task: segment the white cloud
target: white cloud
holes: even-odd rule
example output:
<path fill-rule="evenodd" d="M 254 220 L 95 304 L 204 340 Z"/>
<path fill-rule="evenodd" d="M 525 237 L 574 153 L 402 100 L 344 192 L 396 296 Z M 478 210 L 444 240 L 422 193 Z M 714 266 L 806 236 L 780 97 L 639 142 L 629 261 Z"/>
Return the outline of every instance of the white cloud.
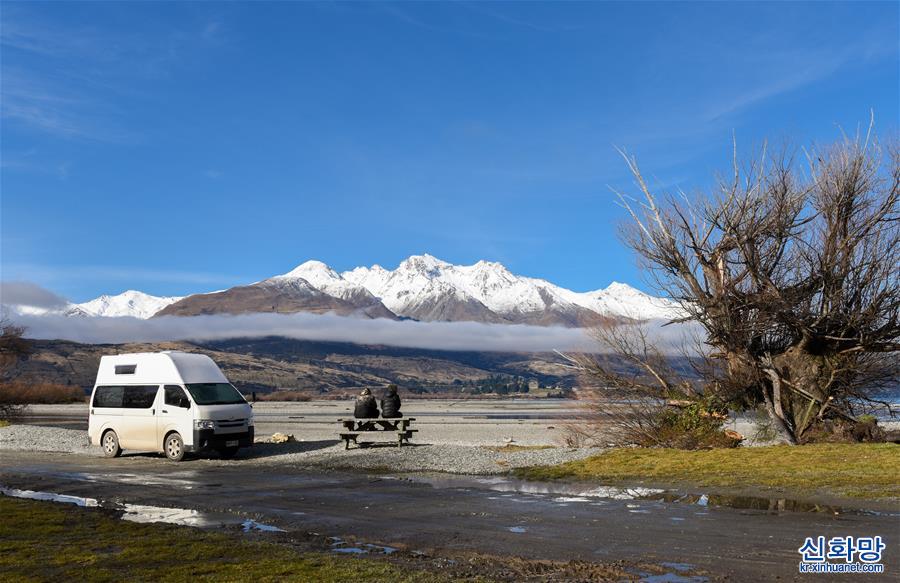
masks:
<path fill-rule="evenodd" d="M 594 352 L 598 348 L 586 329 L 463 322 L 424 322 L 353 318 L 328 314 L 324 315 L 298 313 L 286 314 L 215 315 L 184 317 L 171 316 L 142 320 L 131 318 L 75 318 L 60 316 L 15 316 L 16 322 L 27 327 L 27 336 L 32 338 L 68 340 L 85 343 L 113 343 L 185 340 L 204 341 L 227 338 L 276 336 L 299 339 L 413 347 L 424 349 L 453 350 L 544 352 L 556 350 L 567 352 Z M 651 334 L 666 352 L 677 353 L 680 342 L 693 331 L 685 326 L 662 326 L 661 321 L 648 324 Z"/>
<path fill-rule="evenodd" d="M 58 309 L 66 306 L 69 302 L 64 298 L 31 282 L 19 281 L 2 281 L 0 285 L 0 304 L 11 305 L 21 305 L 47 309 Z"/>

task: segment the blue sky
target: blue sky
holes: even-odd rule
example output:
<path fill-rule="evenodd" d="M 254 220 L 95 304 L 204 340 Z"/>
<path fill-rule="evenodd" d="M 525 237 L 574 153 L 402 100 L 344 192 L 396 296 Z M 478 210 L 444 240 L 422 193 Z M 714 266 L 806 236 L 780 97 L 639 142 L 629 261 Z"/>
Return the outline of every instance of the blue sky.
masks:
<path fill-rule="evenodd" d="M 339 270 L 378 263 L 391 268 L 408 255 L 427 252 L 454 263 L 499 260 L 515 271 L 584 292 L 618 280 L 647 288 L 632 256 L 615 236 L 623 216 L 608 187 L 633 188 L 616 146 L 632 151 L 658 188 L 704 188 L 728 163 L 733 133 L 748 154 L 766 138 L 802 145 L 830 140 L 876 115 L 879 133 L 897 131 L 900 104 L 898 3 L 554 3 L 365 3 L 2 3 L 2 89 L 1 278 L 32 281 L 77 301 L 134 287 L 155 294 L 185 294 L 259 280 L 316 257 Z"/>

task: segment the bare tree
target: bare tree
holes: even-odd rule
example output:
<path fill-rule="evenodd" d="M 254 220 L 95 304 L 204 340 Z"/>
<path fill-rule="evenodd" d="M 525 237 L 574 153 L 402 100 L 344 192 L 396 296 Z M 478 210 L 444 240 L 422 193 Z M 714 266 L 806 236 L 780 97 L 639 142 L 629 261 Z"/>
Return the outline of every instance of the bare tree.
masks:
<path fill-rule="evenodd" d="M 704 388 L 750 404 L 762 403 L 782 437 L 791 444 L 802 441 L 811 429 L 833 418 L 850 420 L 877 402 L 877 389 L 897 378 L 900 329 L 900 269 L 900 153 L 895 139 L 884 147 L 869 135 L 847 138 L 807 154 L 808 172 L 801 171 L 795 158 L 784 154 L 769 156 L 764 149 L 758 160 L 741 165 L 735 156 L 731 176 L 719 179 L 715 191 L 694 198 L 653 194 L 633 158 L 625 156 L 642 194 L 640 200 L 618 194 L 633 221 L 624 229 L 624 238 L 654 276 L 659 289 L 682 303 L 690 318 L 704 328 L 710 356 L 720 361 L 722 375 Z"/>
<path fill-rule="evenodd" d="M 10 371 L 20 359 L 26 357 L 31 351 L 31 346 L 24 337 L 25 329 L 12 323 L 5 315 L 0 315 L 0 418 L 12 417 L 20 413 L 25 406 L 7 382 L 2 382 Z"/>
<path fill-rule="evenodd" d="M 677 355 L 661 351 L 659 340 L 643 322 L 631 322 L 594 328 L 591 333 L 599 349 L 598 353 L 563 355 L 584 377 L 578 394 L 588 412 L 568 430 L 577 434 L 582 442 L 652 445 L 693 449 L 700 447 L 737 445 L 742 437 L 736 433 L 723 430 L 722 426 L 727 417 L 728 401 L 718 386 L 721 382 L 721 365 L 691 343 L 688 336 L 670 350 L 678 351 Z"/>

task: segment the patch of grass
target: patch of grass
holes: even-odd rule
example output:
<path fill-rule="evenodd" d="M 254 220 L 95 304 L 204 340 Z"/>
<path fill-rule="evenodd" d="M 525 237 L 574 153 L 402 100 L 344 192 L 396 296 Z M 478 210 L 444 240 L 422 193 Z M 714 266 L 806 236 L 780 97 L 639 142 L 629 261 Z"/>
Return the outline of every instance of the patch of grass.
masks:
<path fill-rule="evenodd" d="M 365 581 L 416 581 L 437 582 L 450 581 L 448 577 L 391 564 L 387 561 L 364 558 L 335 557 L 324 553 L 299 552 L 285 545 L 248 541 L 235 534 L 203 531 L 194 528 L 160 524 L 139 524 L 123 521 L 100 509 L 86 509 L 58 504 L 0 497 L 0 581 L 46 581 L 79 580 L 96 582 L 137 581 L 191 581 L 200 580 L 265 582 L 286 580 L 328 582 Z"/>
<path fill-rule="evenodd" d="M 501 452 L 505 453 L 509 452 L 528 451 L 554 449 L 556 446 L 548 445 L 523 445 L 507 444 L 503 446 L 483 446 L 485 449 L 496 452 Z"/>
<path fill-rule="evenodd" d="M 10 422 L 7 420 L 0 420 L 0 428 L 6 427 L 10 425 Z"/>
<path fill-rule="evenodd" d="M 900 447 L 894 444 L 815 444 L 800 446 L 780 446 L 692 451 L 671 449 L 629 448 L 615 449 L 600 455 L 555 466 L 534 467 L 517 470 L 516 474 L 525 479 L 546 480 L 570 478 L 596 480 L 612 483 L 646 482 L 744 488 L 751 487 L 774 488 L 806 494 L 819 494 L 863 498 L 900 498 Z"/>

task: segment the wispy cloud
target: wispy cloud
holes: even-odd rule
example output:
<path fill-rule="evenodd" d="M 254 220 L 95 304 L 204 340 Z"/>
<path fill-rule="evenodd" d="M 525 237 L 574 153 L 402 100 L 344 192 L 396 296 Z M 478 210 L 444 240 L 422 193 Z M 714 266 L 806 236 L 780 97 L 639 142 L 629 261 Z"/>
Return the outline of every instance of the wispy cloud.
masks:
<path fill-rule="evenodd" d="M 9 122 L 62 138 L 121 143 L 138 141 L 143 129 L 130 125 L 127 113 L 116 106 L 116 97 L 132 97 L 141 92 L 142 83 L 167 78 L 170 71 L 184 62 L 185 54 L 206 46 L 217 46 L 224 42 L 224 23 L 216 18 L 191 27 L 183 26 L 158 28 L 126 35 L 118 30 L 101 30 L 95 27 L 62 25 L 36 10 L 18 5 L 13 11 L 6 6 L 0 36 L 0 46 L 4 52 L 2 75 L 2 117 Z"/>
<path fill-rule="evenodd" d="M 83 265 L 54 266 L 14 263 L 5 263 L 4 268 L 4 276 L 25 280 L 57 283 L 93 279 L 130 283 L 130 282 L 179 283 L 205 285 L 237 285 L 244 282 L 254 281 L 253 277 L 205 272 L 113 266 Z"/>
<path fill-rule="evenodd" d="M 872 30 L 861 36 L 862 40 L 854 44 L 847 45 L 837 50 L 829 48 L 760 51 L 759 55 L 741 56 L 744 60 L 749 60 L 750 69 L 761 72 L 756 79 L 748 78 L 750 86 L 737 84 L 729 97 L 717 102 L 705 112 L 705 121 L 714 121 L 829 78 L 848 67 L 890 56 L 896 57 L 896 38 L 877 30 Z"/>

